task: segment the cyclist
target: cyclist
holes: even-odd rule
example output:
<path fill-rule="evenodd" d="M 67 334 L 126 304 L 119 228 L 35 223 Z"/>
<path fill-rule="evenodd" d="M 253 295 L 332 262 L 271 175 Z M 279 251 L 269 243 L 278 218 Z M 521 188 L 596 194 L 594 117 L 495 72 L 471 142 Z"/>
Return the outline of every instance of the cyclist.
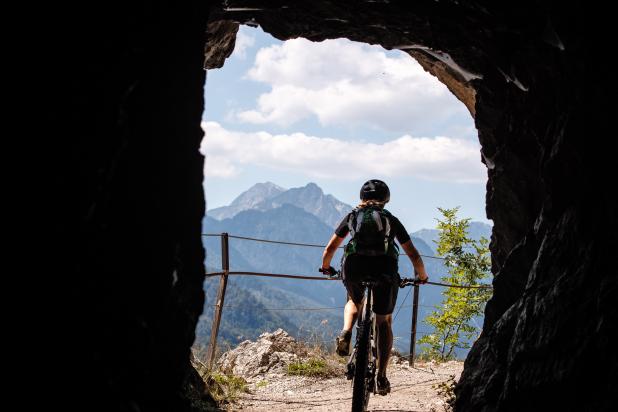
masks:
<path fill-rule="evenodd" d="M 386 376 L 387 367 L 393 342 L 392 325 L 392 315 L 395 305 L 399 288 L 398 263 L 399 250 L 394 241 L 395 237 L 411 261 L 421 283 L 427 283 L 428 277 L 422 259 L 412 242 L 410 236 L 397 218 L 384 209 L 384 205 L 390 200 L 390 190 L 382 180 L 373 179 L 364 183 L 360 191 L 360 204 L 341 221 L 323 253 L 322 268 L 325 273 L 334 273 L 331 263 L 332 257 L 349 232 L 352 240 L 346 245 L 342 265 L 343 282 L 347 290 L 348 298 L 344 311 L 344 326 L 336 341 L 337 354 L 341 356 L 349 355 L 352 330 L 358 314 L 361 309 L 364 291 L 360 283 L 365 278 L 381 279 L 380 283 L 373 289 L 374 297 L 373 311 L 376 315 L 378 360 L 377 390 L 380 395 L 385 395 L 390 392 L 390 384 Z"/>

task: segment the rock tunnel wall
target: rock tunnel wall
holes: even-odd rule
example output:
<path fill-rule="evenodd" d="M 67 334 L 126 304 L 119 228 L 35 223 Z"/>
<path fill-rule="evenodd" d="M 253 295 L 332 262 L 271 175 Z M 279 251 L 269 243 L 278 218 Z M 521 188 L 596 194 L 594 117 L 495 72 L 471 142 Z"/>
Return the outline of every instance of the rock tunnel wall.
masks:
<path fill-rule="evenodd" d="M 582 20 L 582 6 L 575 3 L 557 8 L 548 3 L 511 2 L 499 5 L 482 2 L 358 2 L 293 3 L 289 2 L 227 1 L 227 10 L 213 12 L 212 19 L 260 25 L 265 31 L 282 40 L 301 36 L 316 41 L 339 37 L 405 50 L 419 61 L 424 68 L 440 79 L 468 108 L 475 119 L 482 148 L 482 160 L 488 168 L 487 216 L 495 222 L 491 242 L 495 295 L 487 305 L 483 332 L 471 351 L 457 389 L 456 411 L 529 410 L 610 410 L 610 392 L 617 387 L 618 376 L 615 350 L 616 309 L 610 303 L 616 297 L 616 277 L 609 258 L 616 236 L 616 203 L 603 193 L 599 199 L 597 191 L 609 183 L 611 159 L 593 148 L 588 137 L 606 130 L 609 117 L 602 84 L 594 80 L 584 85 L 582 79 L 603 78 L 606 62 L 590 71 L 589 59 L 605 39 Z M 446 59 L 434 51 L 448 52 Z M 458 65 L 444 64 L 450 59 Z"/>
<path fill-rule="evenodd" d="M 50 263 L 65 274 L 50 287 L 59 304 L 57 332 L 66 342 L 57 355 L 67 376 L 56 393 L 67 409 L 83 405 L 77 399 L 98 400 L 92 408 L 110 411 L 193 410 L 197 407 L 182 390 L 191 374 L 189 349 L 203 304 L 203 252 L 199 233 L 204 201 L 201 186 L 203 160 L 200 154 L 204 45 L 208 40 L 207 63 L 226 57 L 236 25 L 227 23 L 207 31 L 207 20 L 258 24 L 280 40 L 302 36 L 314 41 L 338 37 L 406 50 L 453 91 L 474 115 L 483 153 L 478 157 L 488 166 L 487 215 L 495 222 L 491 246 L 494 275 L 494 298 L 487 304 L 484 330 L 471 351 L 457 390 L 457 411 L 610 410 L 610 392 L 616 389 L 616 270 L 611 257 L 616 243 L 616 203 L 611 195 L 615 141 L 606 137 L 615 114 L 605 82 L 613 79 L 607 61 L 596 59 L 607 46 L 602 13 L 597 13 L 598 24 L 591 28 L 582 17 L 585 8 L 577 3 L 555 7 L 549 2 L 511 2 L 507 3 L 440 1 L 228 1 L 225 6 L 204 3 L 143 2 L 135 6 L 109 4 L 84 11 L 83 19 L 67 18 L 72 10 L 49 10 L 59 17 L 43 25 L 48 43 L 41 57 L 51 80 L 41 86 L 42 104 L 50 109 L 41 116 L 54 140 L 54 164 L 48 177 L 55 195 L 49 203 L 58 242 L 51 246 Z M 465 71 L 453 69 L 436 51 L 444 52 Z"/>
<path fill-rule="evenodd" d="M 190 364 L 190 348 L 193 343 L 197 321 L 203 309 L 204 252 L 201 242 L 201 222 L 204 213 L 203 176 L 203 157 L 198 151 L 203 134 L 200 124 L 203 110 L 203 51 L 209 4 L 203 1 L 176 2 L 170 1 L 112 2 L 83 4 L 80 9 L 50 4 L 40 23 L 42 78 L 37 77 L 41 121 L 47 138 L 52 167 L 41 177 L 52 184 L 52 194 L 47 199 L 46 222 L 52 224 L 54 236 L 45 236 L 50 262 L 58 274 L 48 281 L 50 306 L 59 309 L 53 313 L 52 333 L 42 340 L 50 344 L 58 336 L 64 338 L 51 350 L 45 349 L 45 361 L 54 360 L 36 386 L 53 388 L 53 396 L 45 401 L 57 400 L 59 410 L 100 411 L 199 411 L 203 400 L 187 387 L 199 383 Z"/>

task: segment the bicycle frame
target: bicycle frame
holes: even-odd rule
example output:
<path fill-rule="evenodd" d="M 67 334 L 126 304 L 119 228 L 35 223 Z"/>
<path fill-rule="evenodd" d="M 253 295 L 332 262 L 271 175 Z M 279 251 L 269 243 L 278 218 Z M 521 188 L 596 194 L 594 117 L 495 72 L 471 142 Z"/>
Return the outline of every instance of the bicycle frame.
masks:
<path fill-rule="evenodd" d="M 373 312 L 373 288 L 378 285 L 379 280 L 366 280 L 360 282 L 366 291 L 362 307 L 358 316 L 356 328 L 357 332 L 354 346 L 347 363 L 346 374 L 347 379 L 352 381 L 353 394 L 352 399 L 352 412 L 366 411 L 371 393 L 376 393 L 377 350 L 376 316 Z M 408 285 L 416 285 L 423 282 L 416 278 L 400 278 L 399 287 L 403 288 Z M 333 270 L 326 271 L 320 267 L 319 272 L 331 274 Z M 333 272 L 339 279 L 339 272 Z"/>
<path fill-rule="evenodd" d="M 371 356 L 369 360 L 369 375 L 371 378 L 371 392 L 376 393 L 375 380 L 375 375 L 377 364 L 377 352 L 376 317 L 373 311 L 373 285 L 367 285 L 367 295 L 364 306 L 363 321 L 367 324 L 371 324 L 369 338 Z"/>
<path fill-rule="evenodd" d="M 359 384 L 356 381 L 359 377 L 356 370 L 358 367 L 357 363 L 360 347 L 367 351 L 366 367 L 363 367 L 365 373 L 363 377 L 363 386 L 365 387 L 363 399 L 363 411 L 367 406 L 370 394 L 376 392 L 375 380 L 377 363 L 376 318 L 373 312 L 373 288 L 376 284 L 375 280 L 360 283 L 366 288 L 366 294 L 361 312 L 359 314 L 357 322 L 357 332 L 355 344 L 347 365 L 347 375 L 349 380 L 354 376 L 353 387 Z M 365 328 L 369 327 L 368 333 L 364 333 Z M 367 342 L 361 342 L 362 339 L 367 339 Z M 353 404 L 353 410 L 361 410 L 355 409 Z"/>
<path fill-rule="evenodd" d="M 369 334 L 372 355 L 370 362 L 375 366 L 377 359 L 376 324 L 376 318 L 373 312 L 373 286 L 377 285 L 375 281 L 366 281 L 360 283 L 365 287 L 367 292 L 364 300 L 362 309 L 357 320 L 356 328 L 357 332 L 355 344 L 348 361 L 347 366 L 347 370 L 350 371 L 350 365 L 354 363 L 357 349 L 359 344 L 359 340 L 361 323 L 364 325 L 368 319 L 371 321 L 371 325 L 370 336 Z M 417 285 L 420 283 L 418 277 L 412 278 L 402 278 L 400 281 L 400 287 L 402 288 L 409 285 Z M 373 391 L 375 394 L 375 385 Z"/>

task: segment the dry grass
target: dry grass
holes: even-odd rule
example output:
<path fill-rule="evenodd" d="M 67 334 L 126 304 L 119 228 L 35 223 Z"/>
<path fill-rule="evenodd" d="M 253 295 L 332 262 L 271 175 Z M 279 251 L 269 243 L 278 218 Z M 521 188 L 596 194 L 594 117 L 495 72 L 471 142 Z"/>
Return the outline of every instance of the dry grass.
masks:
<path fill-rule="evenodd" d="M 325 340 L 323 334 L 314 333 L 306 340 L 299 342 L 306 350 L 308 356 L 301 360 L 288 365 L 288 375 L 295 375 L 330 378 L 343 375 L 344 367 L 346 363 L 346 358 L 336 355 L 334 351 L 334 338 L 332 342 Z"/>
<path fill-rule="evenodd" d="M 235 401 L 240 395 L 240 394 L 248 392 L 247 383 L 244 378 L 232 375 L 227 375 L 216 372 L 211 372 L 205 379 L 208 389 L 212 397 L 219 403 L 227 403 Z"/>
<path fill-rule="evenodd" d="M 194 355 L 192 362 L 193 365 L 206 385 L 206 389 L 210 395 L 219 405 L 235 401 L 242 393 L 247 392 L 247 383 L 244 378 L 228 374 L 224 374 L 217 370 L 210 370 L 207 366 L 201 359 Z"/>
<path fill-rule="evenodd" d="M 448 380 L 440 383 L 433 386 L 433 388 L 437 390 L 438 395 L 444 399 L 445 403 L 443 406 L 444 412 L 451 412 L 453 411 L 456 398 L 454 390 L 457 383 L 455 379 L 455 375 L 450 375 Z"/>

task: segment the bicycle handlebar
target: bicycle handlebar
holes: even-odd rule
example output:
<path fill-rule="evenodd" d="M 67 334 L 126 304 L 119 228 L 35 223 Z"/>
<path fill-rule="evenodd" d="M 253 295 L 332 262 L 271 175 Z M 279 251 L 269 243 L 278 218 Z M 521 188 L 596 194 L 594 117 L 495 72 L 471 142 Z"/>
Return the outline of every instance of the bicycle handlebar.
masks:
<path fill-rule="evenodd" d="M 421 279 L 417 276 L 413 277 L 415 278 L 401 278 L 399 285 L 400 288 L 404 288 L 404 287 L 409 285 L 416 286 L 426 283 L 426 282 L 421 281 Z"/>
<path fill-rule="evenodd" d="M 400 289 L 410 285 L 415 286 L 421 285 L 426 283 L 426 280 L 424 283 L 417 275 L 413 278 L 401 278 L 399 285 Z M 318 271 L 326 276 L 331 279 L 341 279 L 341 271 L 337 270 L 331 266 L 330 268 L 326 269 L 319 267 Z"/>
<path fill-rule="evenodd" d="M 340 279 L 341 277 L 341 272 L 336 270 L 336 269 L 331 266 L 331 267 L 327 269 L 319 268 L 318 271 L 328 277 L 332 279 Z"/>

